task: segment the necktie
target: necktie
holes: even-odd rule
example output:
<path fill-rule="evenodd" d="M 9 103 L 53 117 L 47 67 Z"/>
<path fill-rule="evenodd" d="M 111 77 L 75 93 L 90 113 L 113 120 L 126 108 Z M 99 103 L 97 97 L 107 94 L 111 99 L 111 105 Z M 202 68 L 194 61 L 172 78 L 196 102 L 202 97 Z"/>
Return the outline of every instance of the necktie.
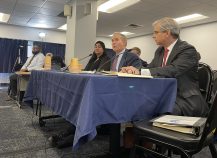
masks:
<path fill-rule="evenodd" d="M 116 55 L 112 64 L 112 69 L 110 70 L 114 71 L 117 71 L 116 68 L 119 55 Z"/>
<path fill-rule="evenodd" d="M 166 64 L 166 60 L 168 55 L 169 49 L 166 48 L 164 51 L 163 62 L 162 61 L 162 66 L 163 68 Z"/>
<path fill-rule="evenodd" d="M 30 60 L 26 67 L 26 68 L 30 65 L 32 61 L 35 56 L 35 54 Z"/>

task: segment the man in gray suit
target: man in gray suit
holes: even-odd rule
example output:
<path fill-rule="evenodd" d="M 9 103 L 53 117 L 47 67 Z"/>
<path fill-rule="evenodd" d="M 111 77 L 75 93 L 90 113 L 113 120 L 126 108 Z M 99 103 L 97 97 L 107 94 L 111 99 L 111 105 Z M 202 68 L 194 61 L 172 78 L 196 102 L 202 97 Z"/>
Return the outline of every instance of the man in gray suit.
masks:
<path fill-rule="evenodd" d="M 172 78 L 177 78 L 177 95 L 176 102 L 174 107 L 173 114 L 177 115 L 194 116 L 205 116 L 208 111 L 208 107 L 205 101 L 200 92 L 198 81 L 198 73 L 197 75 L 199 57 L 197 52 L 195 48 L 191 45 L 184 41 L 181 41 L 179 38 L 180 29 L 176 21 L 171 18 L 165 17 L 154 22 L 153 25 L 154 32 L 153 33 L 153 37 L 157 45 L 159 45 L 158 49 L 156 50 L 154 58 L 150 64 L 148 65 L 147 69 L 142 69 L 140 70 L 133 67 L 126 67 L 122 68 L 122 72 L 137 74 L 149 74 L 153 76 L 165 77 Z"/>
<path fill-rule="evenodd" d="M 112 47 L 113 51 L 117 54 L 113 57 L 111 64 L 111 71 L 120 71 L 122 67 L 131 66 L 133 66 L 140 69 L 142 66 L 141 62 L 138 56 L 131 52 L 126 49 L 127 44 L 127 40 L 126 36 L 118 32 L 115 32 L 112 37 Z"/>

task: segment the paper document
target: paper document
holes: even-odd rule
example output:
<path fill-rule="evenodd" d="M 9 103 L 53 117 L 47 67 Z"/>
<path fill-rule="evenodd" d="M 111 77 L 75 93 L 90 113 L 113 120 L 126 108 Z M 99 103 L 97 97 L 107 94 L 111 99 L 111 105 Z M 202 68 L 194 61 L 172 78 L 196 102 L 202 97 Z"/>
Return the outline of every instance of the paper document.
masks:
<path fill-rule="evenodd" d="M 122 77 L 126 77 L 141 78 L 154 78 L 151 76 L 143 75 L 139 75 L 124 73 L 112 71 L 103 71 L 100 73 L 103 73 L 105 75 L 109 75 Z"/>
<path fill-rule="evenodd" d="M 192 134 L 197 136 L 201 134 L 205 125 L 206 119 L 207 118 L 195 117 L 180 116 L 172 115 L 163 115 L 165 116 L 161 116 L 150 121 L 153 122 L 153 126 L 159 127 L 175 131 L 185 133 Z"/>

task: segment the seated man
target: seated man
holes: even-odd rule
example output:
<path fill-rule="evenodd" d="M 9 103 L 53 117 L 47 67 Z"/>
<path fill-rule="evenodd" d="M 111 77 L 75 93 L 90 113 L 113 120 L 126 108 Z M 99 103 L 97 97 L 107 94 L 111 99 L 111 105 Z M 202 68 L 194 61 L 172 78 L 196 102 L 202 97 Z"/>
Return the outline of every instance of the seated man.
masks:
<path fill-rule="evenodd" d="M 205 101 L 200 92 L 198 80 L 198 72 L 197 74 L 198 66 L 199 56 L 195 48 L 191 45 L 184 41 L 181 41 L 179 38 L 180 29 L 176 21 L 171 18 L 165 17 L 154 22 L 153 25 L 154 30 L 153 37 L 157 45 L 159 45 L 158 49 L 156 50 L 154 58 L 150 64 L 148 65 L 147 69 L 142 69 L 140 70 L 136 68 L 132 67 L 126 67 L 122 68 L 122 72 L 126 72 L 128 73 L 149 75 L 155 76 L 173 78 L 177 78 L 177 96 L 173 112 L 173 114 L 177 115 L 192 116 L 196 116 L 201 117 L 206 116 L 208 111 L 208 107 Z"/>
<path fill-rule="evenodd" d="M 129 66 L 133 66 L 137 68 L 141 68 L 142 66 L 140 58 L 135 54 L 126 49 L 127 44 L 127 40 L 126 36 L 118 32 L 115 32 L 112 37 L 112 48 L 113 50 L 116 54 L 112 61 L 111 66 L 111 71 L 120 71 L 122 67 Z"/>
<path fill-rule="evenodd" d="M 139 58 L 141 54 L 141 49 L 137 47 L 133 47 L 132 49 L 131 47 L 131 52 L 136 54 L 136 56 L 137 54 Z M 146 66 L 148 65 L 146 61 L 145 61 L 140 58 L 141 62 L 142 62 L 142 66 L 144 67 L 148 67 Z"/>
<path fill-rule="evenodd" d="M 29 57 L 25 63 L 20 70 L 20 71 L 25 72 L 33 70 L 42 68 L 44 64 L 44 58 L 45 58 L 43 54 L 40 51 L 40 47 L 36 45 L 34 45 L 32 49 L 32 51 L 33 55 Z M 9 91 L 10 91 L 9 95 L 12 99 L 16 99 L 17 91 L 17 74 L 13 74 L 10 76 Z"/>

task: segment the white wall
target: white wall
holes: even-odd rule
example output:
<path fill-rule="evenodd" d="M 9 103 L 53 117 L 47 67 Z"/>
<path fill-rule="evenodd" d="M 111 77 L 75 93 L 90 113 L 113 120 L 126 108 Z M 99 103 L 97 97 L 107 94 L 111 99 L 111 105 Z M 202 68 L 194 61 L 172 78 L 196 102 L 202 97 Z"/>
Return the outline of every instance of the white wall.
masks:
<path fill-rule="evenodd" d="M 14 26 L 10 25 L 0 24 L 0 38 L 20 39 L 24 40 L 41 41 L 41 40 L 38 35 L 39 32 L 45 32 L 46 34 L 46 36 L 44 40 L 42 41 L 47 42 L 56 43 L 65 44 L 66 42 L 66 36 L 65 32 L 59 31 L 55 31 L 43 29 L 30 28 L 26 27 Z"/>
<path fill-rule="evenodd" d="M 212 69 L 217 70 L 217 38 L 216 40 L 217 34 L 217 22 L 214 23 L 206 24 L 193 27 L 186 28 L 181 31 L 181 39 L 185 40 L 191 44 L 194 45 L 197 50 L 201 55 L 201 62 L 204 62 L 211 66 Z"/>
<path fill-rule="evenodd" d="M 204 62 L 211 66 L 212 69 L 217 70 L 217 44 L 216 40 L 217 34 L 217 22 L 213 23 L 212 23 L 195 26 L 181 29 L 181 39 L 186 41 L 191 44 L 194 45 L 198 52 L 200 52 L 201 56 L 201 62 Z M 150 62 L 153 57 L 155 51 L 157 47 L 155 44 L 153 38 L 152 40 L 152 35 L 146 35 L 148 36 L 143 36 L 129 39 L 128 42 L 128 48 L 131 48 L 135 46 L 141 48 L 142 52 L 141 58 L 147 61 L 148 62 Z"/>
<path fill-rule="evenodd" d="M 102 37 L 98 37 L 97 36 L 96 41 L 100 41 L 99 40 L 104 42 L 106 48 L 112 48 L 111 42 L 111 38 Z M 93 48 L 94 48 L 94 47 L 93 46 Z"/>
<path fill-rule="evenodd" d="M 198 51 L 201 55 L 201 61 L 206 63 L 210 65 L 213 69 L 217 70 L 217 59 L 216 55 L 217 51 L 217 44 L 216 40 L 217 34 L 217 22 L 213 23 L 211 23 L 185 28 L 181 30 L 181 39 L 187 41 L 191 44 L 195 46 Z M 46 32 L 47 34 L 47 38 L 46 36 L 45 42 L 61 43 L 65 44 L 66 40 L 66 37 L 65 32 L 63 32 L 39 29 L 23 27 L 7 25 L 0 24 L 0 37 L 4 38 L 21 39 L 29 40 L 40 41 L 38 34 L 40 32 Z M 135 46 L 141 48 L 142 52 L 141 58 L 142 58 L 148 62 L 150 62 L 153 57 L 155 51 L 157 47 L 154 42 L 152 38 L 152 35 L 146 35 L 148 36 L 144 36 L 133 38 L 128 39 L 128 44 L 127 48 L 131 48 Z M 105 44 L 107 48 L 111 48 L 111 38 L 99 37 L 98 36 L 96 40 L 102 40 Z M 89 52 L 85 53 L 88 54 Z M 93 48 L 94 50 L 94 45 Z"/>

